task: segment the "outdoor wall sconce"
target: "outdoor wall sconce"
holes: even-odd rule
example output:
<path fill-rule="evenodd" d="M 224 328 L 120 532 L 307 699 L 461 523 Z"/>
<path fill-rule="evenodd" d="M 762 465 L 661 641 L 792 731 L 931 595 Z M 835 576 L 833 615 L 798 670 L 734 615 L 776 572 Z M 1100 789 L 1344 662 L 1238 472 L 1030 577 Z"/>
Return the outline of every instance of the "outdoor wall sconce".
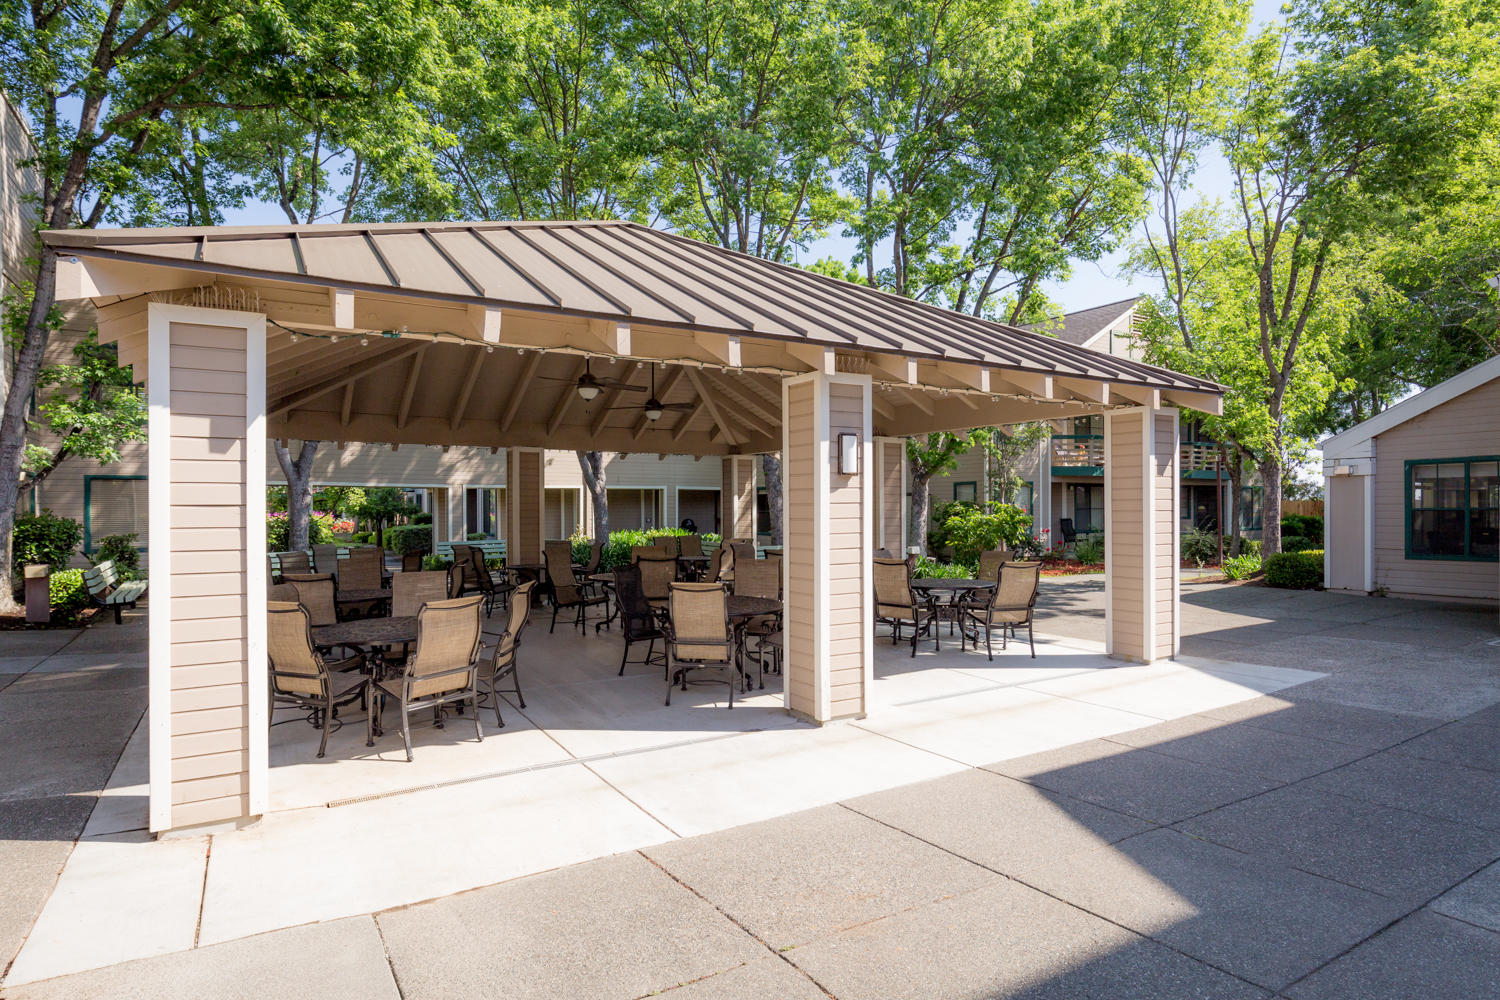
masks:
<path fill-rule="evenodd" d="M 840 475 L 849 476 L 857 475 L 859 471 L 860 453 L 858 435 L 851 432 L 845 432 L 838 435 L 838 470 Z"/>

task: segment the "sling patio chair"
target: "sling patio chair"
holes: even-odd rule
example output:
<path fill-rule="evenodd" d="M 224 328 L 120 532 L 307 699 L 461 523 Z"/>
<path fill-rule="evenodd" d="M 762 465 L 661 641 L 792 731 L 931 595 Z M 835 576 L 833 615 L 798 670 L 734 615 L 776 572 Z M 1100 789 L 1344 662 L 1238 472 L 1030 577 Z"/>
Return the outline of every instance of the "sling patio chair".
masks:
<path fill-rule="evenodd" d="M 665 551 L 662 546 L 655 544 L 635 546 L 631 547 L 631 562 L 638 562 L 644 558 L 665 558 Z"/>
<path fill-rule="evenodd" d="M 483 736 L 479 718 L 477 677 L 481 644 L 482 596 L 471 596 L 427 603 L 418 614 L 416 642 L 402 675 L 377 681 L 372 692 L 376 699 L 368 713 L 367 746 L 373 747 L 375 738 L 380 732 L 377 722 L 387 696 L 397 699 L 400 708 L 402 736 L 408 762 L 414 760 L 410 735 L 410 714 L 413 709 L 433 708 L 437 728 L 443 728 L 443 707 L 448 704 L 471 705 L 473 712 L 476 740 L 482 742 Z"/>
<path fill-rule="evenodd" d="M 368 546 L 351 548 L 346 558 L 338 562 L 337 588 L 342 591 L 365 590 L 378 591 L 383 589 L 383 550 Z M 345 617 L 368 617 L 382 602 L 375 601 L 354 605 L 344 605 Z"/>
<path fill-rule="evenodd" d="M 500 711 L 500 693 L 497 687 L 499 681 L 508 676 L 512 678 L 513 687 L 508 692 L 516 695 L 519 708 L 523 710 L 527 707 L 519 685 L 517 650 L 521 635 L 528 623 L 531 607 L 531 594 L 536 585 L 536 581 L 527 581 L 515 589 L 508 611 L 504 630 L 494 636 L 495 643 L 491 656 L 481 658 L 477 676 L 478 684 L 487 688 L 498 726 L 505 726 Z"/>
<path fill-rule="evenodd" d="M 667 535 L 657 537 L 654 543 L 657 548 L 661 549 L 664 554 L 674 559 L 681 554 L 680 549 L 680 542 L 678 536 Z"/>
<path fill-rule="evenodd" d="M 679 554 L 684 557 L 700 557 L 704 554 L 702 547 L 702 537 L 698 534 L 691 534 L 680 537 L 679 542 L 680 550 Z"/>
<path fill-rule="evenodd" d="M 467 592 L 477 585 L 473 577 L 473 562 L 469 545 L 460 543 L 454 543 L 451 548 L 453 561 L 452 565 L 458 568 L 460 575 L 460 586 L 459 593 L 453 596 L 458 596 Z"/>
<path fill-rule="evenodd" d="M 573 624 L 586 633 L 585 619 L 588 607 L 603 606 L 607 599 L 601 594 L 590 594 L 579 587 L 573 572 L 570 552 L 566 553 L 556 549 L 548 549 L 545 553 L 548 574 L 553 586 L 553 611 L 549 634 L 554 633 L 559 611 L 566 608 L 577 609 Z"/>
<path fill-rule="evenodd" d="M 443 571 L 423 571 L 397 574 L 392 580 L 391 617 L 416 617 L 426 604 L 447 599 L 451 596 L 448 592 L 448 574 Z M 407 643 L 400 646 L 388 646 L 381 649 L 382 657 L 387 664 L 396 665 L 404 661 L 407 654 Z"/>
<path fill-rule="evenodd" d="M 637 565 L 621 565 L 614 569 L 614 586 L 624 641 L 624 648 L 618 676 L 623 676 L 629 660 L 629 651 L 632 645 L 645 640 L 648 644 L 645 658 L 640 662 L 646 665 L 663 665 L 665 680 L 667 675 L 667 657 L 665 646 L 659 653 L 654 650 L 656 640 L 666 640 L 661 619 L 664 613 L 652 607 L 643 590 L 641 570 Z"/>
<path fill-rule="evenodd" d="M 326 573 L 283 573 L 282 582 L 293 585 L 297 591 L 299 603 L 308 611 L 313 627 L 321 627 L 338 623 L 334 575 Z"/>
<path fill-rule="evenodd" d="M 960 605 L 960 627 L 967 640 L 972 641 L 977 651 L 982 631 L 988 658 L 993 661 L 991 633 L 997 625 L 1002 631 L 1002 651 L 1007 648 L 1008 638 L 1015 636 L 1015 629 L 1024 626 L 1028 632 L 1031 655 L 1035 659 L 1033 616 L 1039 588 L 1040 561 L 1004 563 L 998 570 L 998 585 L 995 589 L 975 593 Z"/>
<path fill-rule="evenodd" d="M 333 573 L 337 576 L 339 569 L 338 544 L 313 544 L 312 549 L 312 569 L 319 573 Z"/>
<path fill-rule="evenodd" d="M 745 560 L 753 560 L 757 558 L 756 544 L 750 539 L 740 539 L 729 542 L 733 554 L 735 563 Z"/>
<path fill-rule="evenodd" d="M 779 556 L 762 559 L 743 560 L 736 563 L 737 571 L 732 590 L 735 596 L 764 598 L 774 600 L 781 600 L 781 561 Z M 758 640 L 781 630 L 781 614 L 771 614 L 748 619 L 739 625 L 747 639 L 757 639 L 755 660 L 759 671 L 759 687 L 764 688 L 764 660 L 759 654 L 760 646 Z"/>
<path fill-rule="evenodd" d="M 304 574 L 312 573 L 313 569 L 307 552 L 298 550 L 278 553 L 278 561 L 280 565 L 280 572 L 283 576 L 289 573 Z"/>
<path fill-rule="evenodd" d="M 409 552 L 402 555 L 401 560 L 401 572 L 420 572 L 423 570 L 424 558 L 424 552 Z"/>
<path fill-rule="evenodd" d="M 273 583 L 268 586 L 268 601 L 275 602 L 281 602 L 298 603 L 298 593 L 294 584 L 288 583 Z"/>
<path fill-rule="evenodd" d="M 468 550 L 470 559 L 469 576 L 472 580 L 475 589 L 484 596 L 486 619 L 492 614 L 496 606 L 504 606 L 513 587 L 510 583 L 508 575 L 502 571 L 498 580 L 486 564 L 484 550 L 476 546 L 469 546 Z"/>
<path fill-rule="evenodd" d="M 334 726 L 338 708 L 367 695 L 368 679 L 362 676 L 335 679 L 334 674 L 358 669 L 364 665 L 364 656 L 357 656 L 329 664 L 312 644 L 310 619 L 305 607 L 293 601 L 267 601 L 267 642 L 269 681 L 269 717 L 279 705 L 309 711 L 308 721 L 322 732 L 317 758 L 325 757 L 328 734 Z"/>
<path fill-rule="evenodd" d="M 733 548 L 727 543 L 721 543 L 716 552 L 716 558 L 714 562 L 713 582 L 731 583 L 734 576 L 734 566 L 735 556 Z"/>
<path fill-rule="evenodd" d="M 722 669 L 730 692 L 728 706 L 732 710 L 736 678 L 734 638 L 727 611 L 727 595 L 723 586 L 715 583 L 691 583 L 673 582 L 670 589 L 670 614 L 665 626 L 670 662 L 677 669 L 669 671 L 666 705 L 670 705 L 672 688 L 679 684 L 686 692 L 692 671 L 704 669 Z"/>
<path fill-rule="evenodd" d="M 604 543 L 599 541 L 590 541 L 588 555 L 574 576 L 582 576 L 577 581 L 580 588 L 591 595 L 602 592 L 598 582 L 587 578 L 598 573 L 602 558 Z"/>
<path fill-rule="evenodd" d="M 936 609 L 931 601 L 918 598 L 910 585 L 912 569 L 909 560 L 893 559 L 876 559 L 872 561 L 877 622 L 891 625 L 893 645 L 899 643 L 902 629 L 909 626 L 912 630 L 910 655 L 915 656 L 918 640 L 924 629 L 931 628 L 936 633 Z"/>
<path fill-rule="evenodd" d="M 638 559 L 635 563 L 641 572 L 642 588 L 648 601 L 655 607 L 665 607 L 670 597 L 670 588 L 677 576 L 677 563 L 675 557 L 656 555 Z"/>
<path fill-rule="evenodd" d="M 978 579 L 989 581 L 997 580 L 1001 565 L 1007 561 L 1009 554 L 1005 548 L 980 552 L 978 575 Z"/>

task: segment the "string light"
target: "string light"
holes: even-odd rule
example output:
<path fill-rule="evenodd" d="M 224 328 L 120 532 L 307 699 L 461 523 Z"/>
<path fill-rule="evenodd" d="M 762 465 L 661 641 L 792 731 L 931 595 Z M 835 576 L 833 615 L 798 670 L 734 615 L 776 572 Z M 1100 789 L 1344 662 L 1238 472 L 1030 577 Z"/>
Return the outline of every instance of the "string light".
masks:
<path fill-rule="evenodd" d="M 364 347 L 368 345 L 368 337 L 363 334 L 360 338 L 360 346 Z"/>

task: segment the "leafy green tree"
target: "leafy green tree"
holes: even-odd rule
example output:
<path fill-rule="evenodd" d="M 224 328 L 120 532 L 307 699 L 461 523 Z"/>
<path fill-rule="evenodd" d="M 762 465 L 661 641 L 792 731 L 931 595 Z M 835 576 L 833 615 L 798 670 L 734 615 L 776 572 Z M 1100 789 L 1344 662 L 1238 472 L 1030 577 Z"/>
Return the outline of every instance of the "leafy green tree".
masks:
<path fill-rule="evenodd" d="M 1004 428 L 989 428 L 978 438 L 987 458 L 988 499 L 993 503 L 1013 505 L 1020 487 L 1025 484 L 1020 471 L 1025 463 L 1036 454 L 1039 446 L 1050 440 L 1051 429 L 1045 422 L 1032 422 Z"/>
<path fill-rule="evenodd" d="M 29 119 L 42 188 L 36 207 L 39 224 L 45 228 L 92 227 L 107 219 L 156 158 L 180 149 L 182 144 L 160 142 L 167 116 L 203 109 L 270 110 L 304 98 L 352 106 L 370 97 L 372 81 L 428 52 L 427 24 L 435 4 L 408 0 L 163 0 L 80 0 L 68 4 L 0 4 L 0 86 Z M 42 253 L 37 259 L 0 425 L 0 610 L 14 607 L 9 558 L 27 427 L 27 408 L 38 381 L 51 332 L 56 286 L 56 257 Z"/>
<path fill-rule="evenodd" d="M 1398 3 L 1379 0 L 1326 0 L 1290 5 L 1286 23 L 1267 26 L 1237 53 L 1231 83 L 1221 91 L 1226 103 L 1182 127 L 1215 135 L 1235 175 L 1233 212 L 1183 212 L 1179 229 L 1155 235 L 1144 262 L 1162 281 L 1161 313 L 1176 327 L 1169 341 L 1158 327 L 1152 349 L 1156 358 L 1173 358 L 1190 371 L 1221 370 L 1232 391 L 1225 408 L 1230 440 L 1252 457 L 1264 492 L 1264 552 L 1279 552 L 1282 481 L 1306 430 L 1305 419 L 1324 407 L 1338 380 L 1328 355 L 1343 338 L 1357 265 L 1349 247 L 1396 204 L 1429 204 L 1443 196 L 1446 178 L 1470 158 L 1494 123 L 1497 75 L 1495 14 L 1482 4 L 1459 0 Z M 1183 265 L 1191 245 L 1216 247 L 1196 268 Z M 1164 108 L 1164 129 L 1178 120 Z M 1191 226 L 1207 238 L 1191 238 Z"/>
<path fill-rule="evenodd" d="M 40 419 L 30 422 L 31 429 L 42 432 L 41 440 L 26 443 L 22 464 L 26 477 L 20 482 L 18 494 L 23 497 L 56 470 L 65 459 L 75 456 L 106 464 L 119 460 L 123 443 L 145 439 L 146 405 L 134 382 L 131 369 L 118 366 L 115 345 L 100 345 L 93 330 L 73 348 L 73 363 L 44 366 L 37 378 L 37 393 L 42 399 L 37 408 Z M 19 320 L 26 314 L 20 308 L 7 308 L 4 315 L 8 345 L 20 342 Z M 30 289 L 21 289 L 20 296 L 27 296 Z"/>
<path fill-rule="evenodd" d="M 929 485 L 932 478 L 956 468 L 958 459 L 987 435 L 986 429 L 974 429 L 964 433 L 936 432 L 921 436 L 907 438 L 905 442 L 911 495 L 910 544 L 916 546 L 923 555 L 927 554 L 929 535 L 930 506 Z"/>
<path fill-rule="evenodd" d="M 408 517 L 417 513 L 419 508 L 408 502 L 400 489 L 393 487 L 378 487 L 366 490 L 365 502 L 355 511 L 359 517 L 366 519 L 374 524 L 377 544 L 384 544 L 384 528 L 386 524 L 402 517 Z"/>

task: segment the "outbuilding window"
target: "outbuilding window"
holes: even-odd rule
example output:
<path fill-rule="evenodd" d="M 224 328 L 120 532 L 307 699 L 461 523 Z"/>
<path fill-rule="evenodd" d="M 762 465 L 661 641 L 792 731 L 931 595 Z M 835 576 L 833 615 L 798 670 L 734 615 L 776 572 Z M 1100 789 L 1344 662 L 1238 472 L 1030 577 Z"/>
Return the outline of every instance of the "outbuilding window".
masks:
<path fill-rule="evenodd" d="M 1500 555 L 1500 456 L 1412 461 L 1406 462 L 1406 556 L 1415 559 L 1438 558 L 1495 561 Z"/>

